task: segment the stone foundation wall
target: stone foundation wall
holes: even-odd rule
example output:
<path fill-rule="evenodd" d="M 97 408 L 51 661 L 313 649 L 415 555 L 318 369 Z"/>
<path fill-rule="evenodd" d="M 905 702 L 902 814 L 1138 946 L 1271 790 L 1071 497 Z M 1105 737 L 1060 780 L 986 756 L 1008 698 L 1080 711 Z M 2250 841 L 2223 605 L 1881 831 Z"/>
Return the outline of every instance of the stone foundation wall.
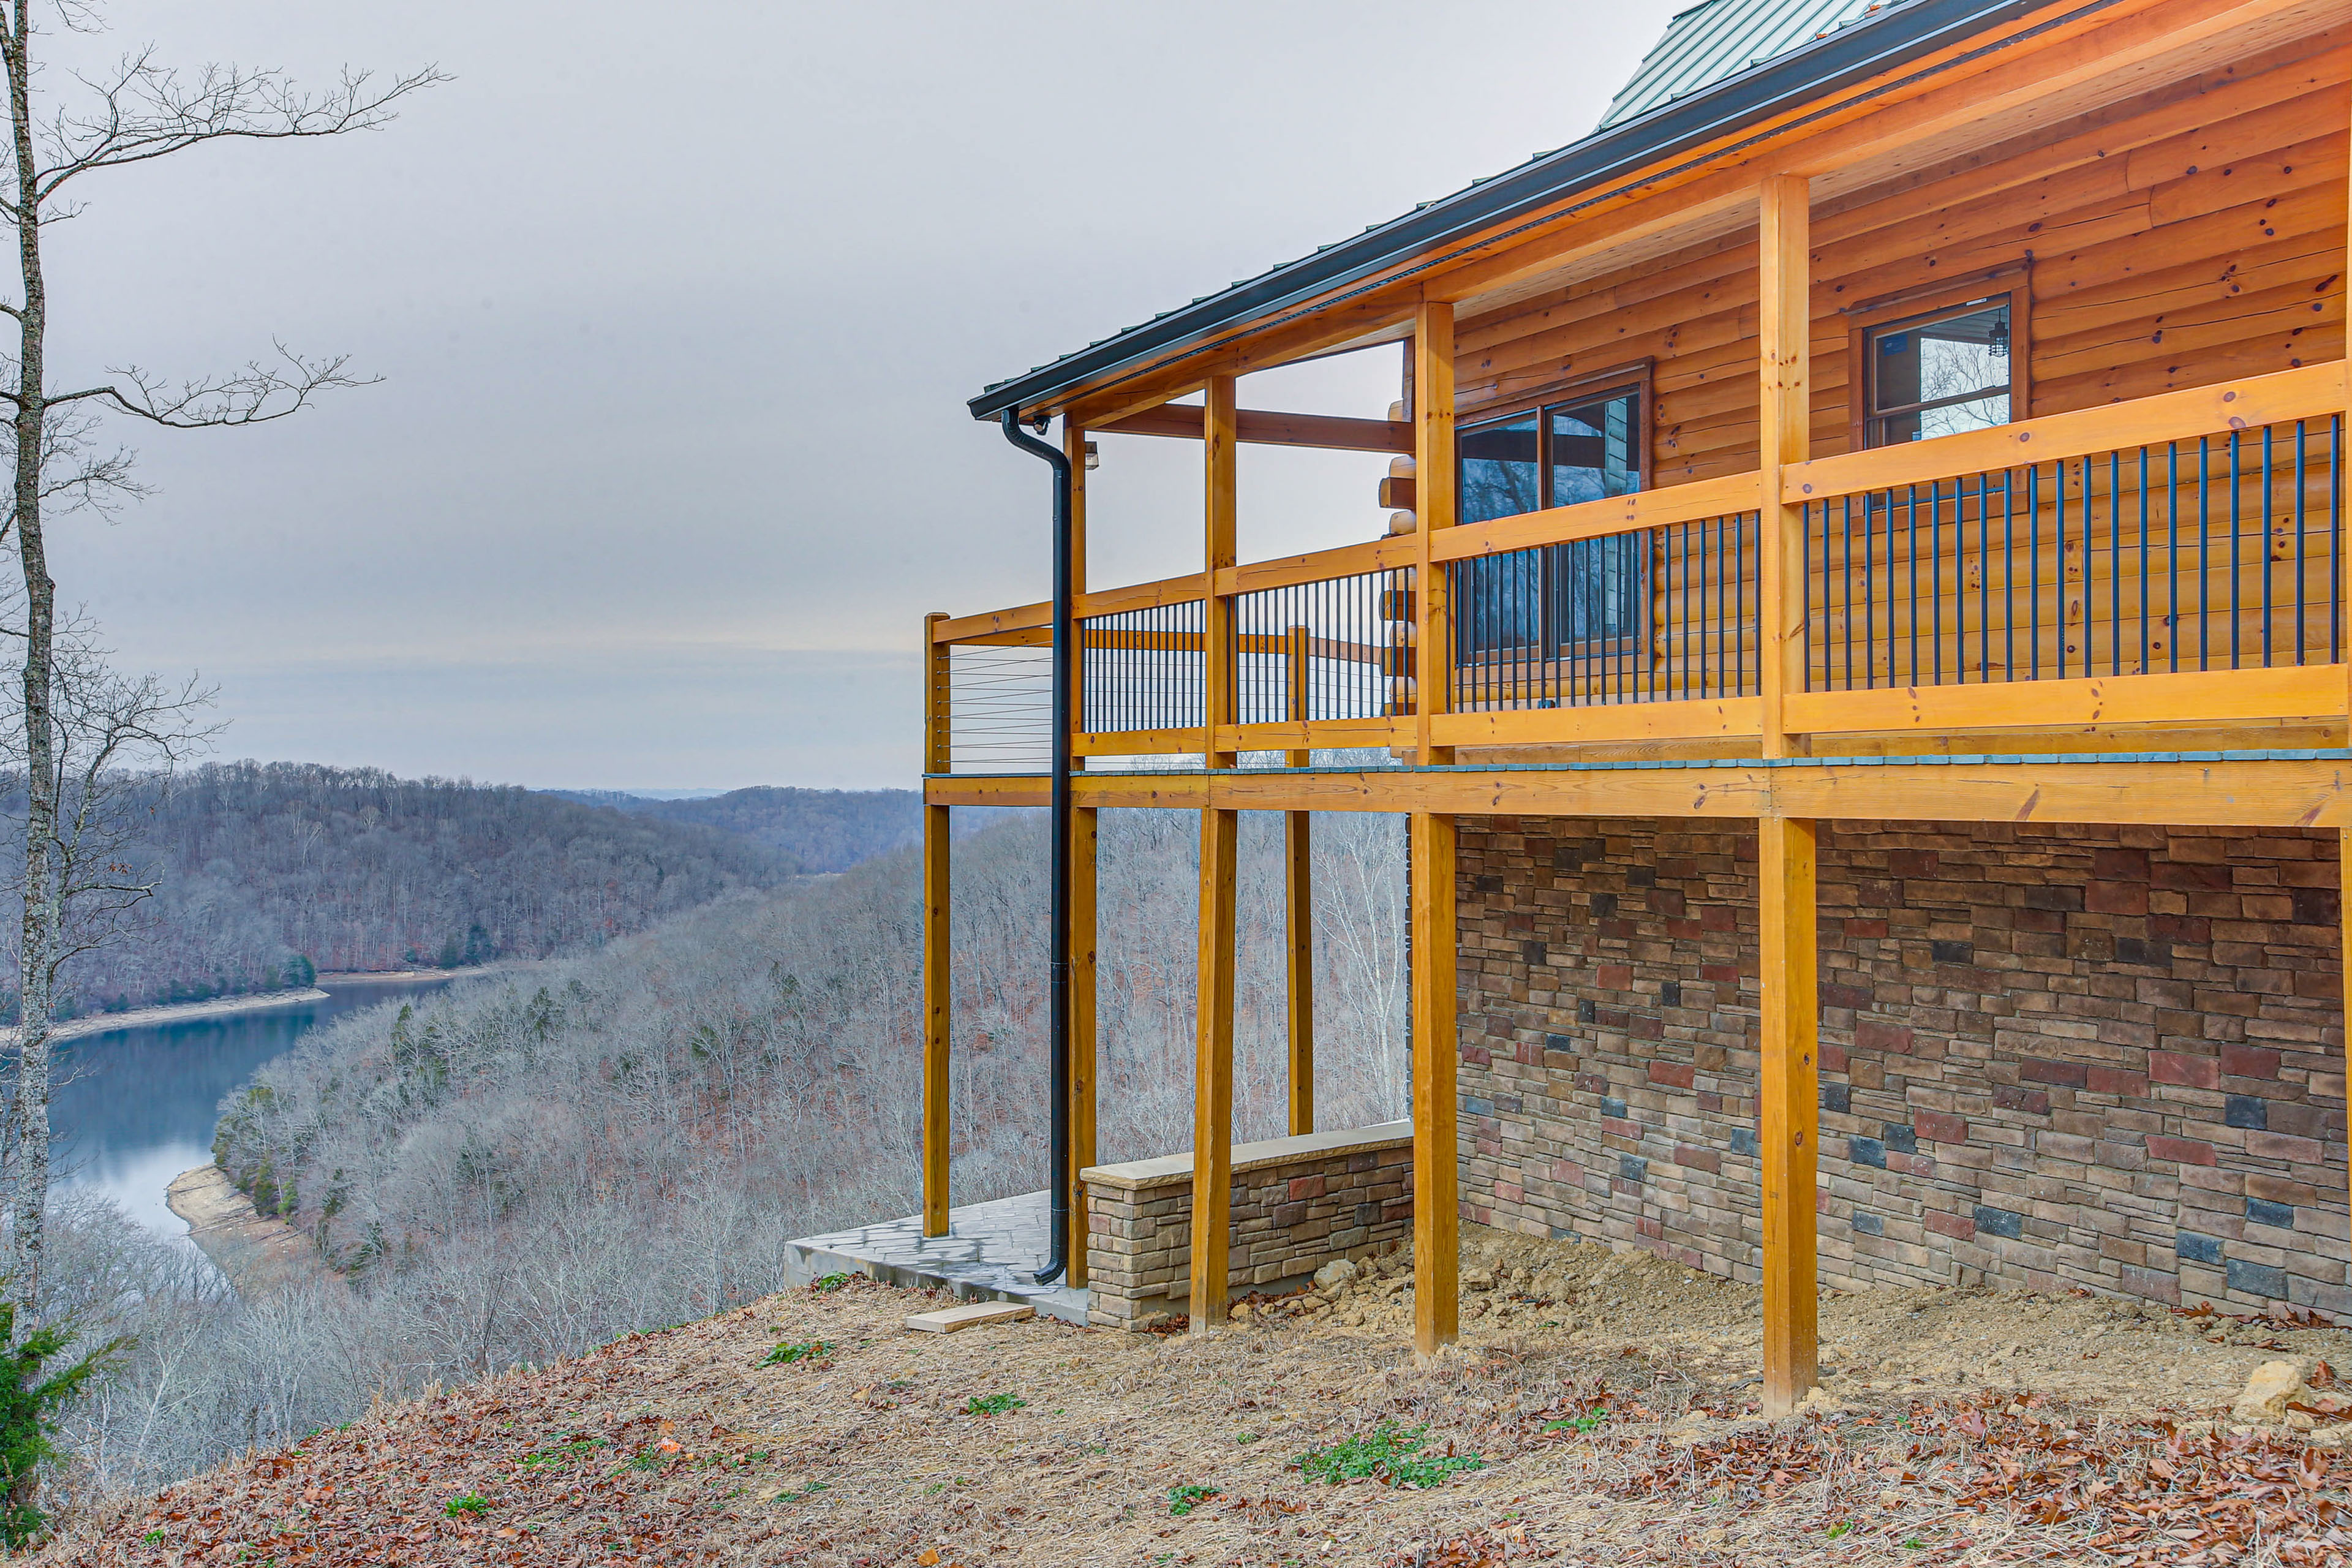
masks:
<path fill-rule="evenodd" d="M 1409 1237 L 1412 1215 L 1412 1141 L 1409 1122 L 1235 1145 L 1228 1279 L 1232 1289 L 1283 1290 L 1303 1281 L 1326 1261 L 1387 1251 Z M 1139 1330 L 1186 1308 L 1189 1301 L 1192 1160 L 1189 1153 L 1085 1170 L 1090 1321 L 1105 1326 Z"/>
<path fill-rule="evenodd" d="M 2041 1289 L 2076 1286 L 2169 1302 L 2350 1311 L 2336 835 L 2292 830 L 1843 823 L 1821 830 L 1822 1073 L 1820 1244 L 1823 1281 L 1840 1286 L 1989 1279 Z M 1746 1280 L 1759 1275 L 1754 832 L 1746 824 L 1460 818 L 1461 1103 L 1465 1217 L 1528 1232 L 1606 1238 Z"/>

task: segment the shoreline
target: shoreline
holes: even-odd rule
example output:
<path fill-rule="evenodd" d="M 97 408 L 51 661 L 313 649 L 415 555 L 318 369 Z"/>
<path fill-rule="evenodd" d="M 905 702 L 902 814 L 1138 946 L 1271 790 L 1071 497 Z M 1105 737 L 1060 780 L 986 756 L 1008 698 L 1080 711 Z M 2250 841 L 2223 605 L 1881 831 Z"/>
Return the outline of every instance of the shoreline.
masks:
<path fill-rule="evenodd" d="M 281 1218 L 263 1216 L 217 1164 L 207 1164 L 182 1173 L 167 1184 L 165 1201 L 169 1210 L 189 1226 L 188 1237 L 246 1300 L 289 1285 L 315 1280 L 349 1283 L 319 1257 L 307 1237 Z"/>
<path fill-rule="evenodd" d="M 202 1001 L 146 1006 L 121 1012 L 88 1015 L 55 1025 L 49 1036 L 53 1043 L 98 1034 L 205 1017 L 252 1012 L 330 999 L 329 985 L 358 988 L 371 983 L 394 984 L 435 980 L 455 981 L 488 974 L 501 966 L 492 964 L 449 970 L 410 970 L 382 972 L 340 972 L 319 974 L 319 984 L 305 988 L 213 998 Z M 19 1030 L 16 1026 L 0 1026 L 0 1045 L 15 1043 Z"/>

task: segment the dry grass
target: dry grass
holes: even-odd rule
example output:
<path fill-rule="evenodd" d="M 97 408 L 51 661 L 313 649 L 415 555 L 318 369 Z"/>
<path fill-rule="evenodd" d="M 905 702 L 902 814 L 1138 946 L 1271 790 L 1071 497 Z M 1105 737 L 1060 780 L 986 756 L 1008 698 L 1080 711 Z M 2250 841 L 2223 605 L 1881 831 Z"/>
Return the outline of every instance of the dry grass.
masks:
<path fill-rule="evenodd" d="M 1201 1340 L 1093 1331 L 1046 1321 L 974 1329 L 944 1339 L 904 1331 L 901 1320 L 934 1299 L 865 1282 L 774 1298 L 714 1321 L 626 1340 L 582 1360 L 442 1394 L 207 1475 L 110 1520 L 87 1520 L 47 1553 L 58 1564 L 437 1563 L 936 1564 L 1619 1563 L 2314 1563 L 2345 1560 L 2333 1517 L 2352 1488 L 2352 1459 L 2284 1434 L 2202 1435 L 2155 1412 L 2137 1372 L 2095 1389 L 2100 1372 L 2169 1358 L 2195 1389 L 2234 1392 L 2230 1368 L 2277 1352 L 2226 1344 L 2099 1304 L 1944 1291 L 1842 1298 L 1825 1313 L 1835 1335 L 1929 1366 L 1976 1331 L 2038 1350 L 1994 1364 L 2011 1388 L 1912 1383 L 1900 1372 L 1778 1426 L 1754 1415 L 1739 1289 L 1594 1258 L 1489 1252 L 1472 1241 L 1474 1268 L 1501 1267 L 1459 1349 L 1423 1365 L 1375 1311 L 1347 1328 L 1348 1295 L 1309 1321 L 1260 1321 Z M 1366 1479 L 1326 1485 L 1295 1468 L 1297 1456 L 1381 1429 L 1421 1430 L 1420 1453 L 1480 1461 L 1424 1489 Z M 2081 1339 L 2083 1313 L 2101 1314 L 2102 1349 L 2046 1379 L 2035 1361 Z M 1558 1296 L 1496 1308 L 1529 1261 L 1553 1268 Z M 780 1342 L 827 1350 L 763 1366 Z M 2306 1349 L 2347 1336 L 2305 1330 Z"/>

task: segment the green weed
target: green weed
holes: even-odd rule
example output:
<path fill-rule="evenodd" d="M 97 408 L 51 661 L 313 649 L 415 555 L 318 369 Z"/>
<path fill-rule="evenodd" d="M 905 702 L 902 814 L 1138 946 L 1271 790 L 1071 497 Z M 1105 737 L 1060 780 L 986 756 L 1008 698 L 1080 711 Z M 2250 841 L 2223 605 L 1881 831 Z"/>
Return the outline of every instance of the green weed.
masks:
<path fill-rule="evenodd" d="M 814 1340 L 807 1342 L 789 1342 L 777 1344 L 758 1364 L 763 1366 L 791 1363 L 803 1360 L 812 1360 L 824 1355 L 834 1348 L 830 1342 Z"/>
<path fill-rule="evenodd" d="M 1187 1515 L 1202 1503 L 1223 1495 L 1219 1489 L 1195 1484 L 1186 1484 L 1171 1488 L 1169 1492 L 1170 1501 L 1169 1512 L 1172 1517 Z"/>
<path fill-rule="evenodd" d="M 1391 1486 L 1433 1487 L 1451 1474 L 1484 1468 L 1479 1456 L 1424 1456 L 1418 1453 L 1427 1427 L 1404 1428 L 1385 1422 L 1372 1431 L 1352 1436 L 1328 1447 L 1306 1451 L 1292 1461 L 1308 1479 L 1332 1483 L 1370 1477 Z"/>
<path fill-rule="evenodd" d="M 1842 1521 L 1831 1525 L 1826 1533 L 1828 1538 L 1833 1540 L 1843 1536 L 1853 1529 L 1852 1521 Z"/>
<path fill-rule="evenodd" d="M 478 1493 L 468 1493 L 450 1500 L 444 1508 L 446 1517 L 457 1518 L 462 1514 L 479 1517 L 491 1507 L 489 1500 Z"/>
<path fill-rule="evenodd" d="M 1541 1430 L 1549 1431 L 1572 1430 L 1580 1433 L 1591 1433 L 1607 1421 L 1606 1412 L 1593 1412 L 1581 1416 L 1565 1418 L 1546 1423 Z"/>
<path fill-rule="evenodd" d="M 526 1468 L 546 1467 L 567 1468 L 606 1444 L 605 1439 L 583 1435 L 550 1448 L 541 1449 L 526 1455 L 520 1462 Z"/>
<path fill-rule="evenodd" d="M 835 1272 L 821 1277 L 812 1282 L 809 1288 L 814 1291 L 827 1292 L 835 1291 L 846 1286 L 854 1276 L 845 1272 Z"/>
<path fill-rule="evenodd" d="M 968 1401 L 964 1414 L 980 1416 L 991 1416 L 1006 1413 L 1025 1406 L 1025 1401 L 1010 1394 L 1000 1393 L 985 1396 L 974 1396 Z"/>

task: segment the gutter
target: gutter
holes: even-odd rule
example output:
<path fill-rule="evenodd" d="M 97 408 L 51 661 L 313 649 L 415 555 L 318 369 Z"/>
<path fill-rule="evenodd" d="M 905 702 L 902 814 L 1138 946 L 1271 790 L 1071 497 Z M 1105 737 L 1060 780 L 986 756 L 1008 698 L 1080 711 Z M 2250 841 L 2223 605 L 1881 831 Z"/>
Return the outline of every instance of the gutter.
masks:
<path fill-rule="evenodd" d="M 1072 808 L 1072 689 L 1074 673 L 1072 525 L 1072 467 L 1066 453 L 1020 429 L 1017 410 L 1008 407 L 1001 412 L 1001 426 L 1009 443 L 1053 465 L 1053 612 L 1050 904 L 1049 908 L 1050 1198 L 1050 1257 L 1034 1279 L 1039 1285 L 1050 1284 L 1065 1271 L 1069 1256 L 1071 1215 L 1070 1121 L 1071 922 L 1069 902 Z"/>
<path fill-rule="evenodd" d="M 1598 184 L 1622 177 L 1833 91 L 1859 84 L 1997 26 L 2048 8 L 2049 0 L 1913 0 L 1624 122 L 1226 290 L 1209 296 L 1022 376 L 997 384 L 967 403 L 975 420 L 1022 409 L 1179 349 L 1199 352 L 1214 334 L 1366 279 Z M 1990 44 L 1994 50 L 2116 5 L 2118 0 L 2087 0 L 2041 26 Z M 1382 276 L 1359 292 L 1395 280 Z"/>

